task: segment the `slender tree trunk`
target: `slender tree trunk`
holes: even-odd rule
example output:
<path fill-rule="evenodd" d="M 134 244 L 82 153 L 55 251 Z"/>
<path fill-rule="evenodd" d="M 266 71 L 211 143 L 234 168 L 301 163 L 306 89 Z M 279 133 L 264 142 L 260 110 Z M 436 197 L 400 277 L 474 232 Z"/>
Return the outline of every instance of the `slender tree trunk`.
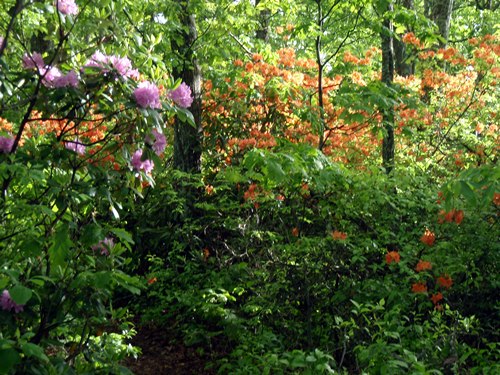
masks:
<path fill-rule="evenodd" d="M 447 44 L 449 33 L 453 8 L 454 0 L 425 0 L 425 12 L 426 16 L 434 22 L 438 27 L 440 36 L 444 39 L 440 44 L 442 48 Z"/>
<path fill-rule="evenodd" d="M 174 168 L 187 172 L 198 173 L 201 169 L 201 145 L 202 139 L 201 116 L 201 71 L 200 66 L 194 54 L 193 45 L 197 38 L 197 32 L 195 18 L 188 10 L 189 1 L 185 1 L 180 4 L 181 9 L 181 13 L 179 17 L 181 23 L 184 27 L 179 29 L 177 38 L 173 37 L 171 43 L 172 49 L 179 57 L 180 63 L 173 68 L 173 74 L 176 79 L 181 79 L 191 88 L 194 99 L 193 103 L 189 109 L 193 115 L 196 126 L 194 127 L 176 117 L 174 128 Z"/>
<path fill-rule="evenodd" d="M 316 0 L 317 6 L 317 25 L 319 30 L 315 45 L 316 55 L 316 60 L 318 72 L 317 79 L 318 99 L 319 121 L 319 136 L 318 149 L 321 150 L 323 149 L 325 142 L 325 127 L 324 108 L 323 85 L 324 62 L 323 62 L 321 54 L 322 44 L 322 38 L 324 23 L 323 10 L 321 0 Z"/>
<path fill-rule="evenodd" d="M 256 38 L 261 40 L 267 43 L 269 40 L 269 29 L 270 19 L 271 13 L 269 9 L 264 9 L 260 11 L 259 16 L 259 23 L 260 27 L 256 32 Z M 260 0 L 256 0 L 255 2 L 255 6 L 259 6 L 257 5 L 262 1 Z"/>
<path fill-rule="evenodd" d="M 383 22 L 383 29 L 381 33 L 382 63 L 382 82 L 388 87 L 392 86 L 394 78 L 394 55 L 392 31 L 393 27 L 392 22 L 386 17 Z M 394 137 L 394 109 L 392 104 L 383 109 L 383 120 L 384 132 L 382 148 L 382 153 L 383 165 L 388 175 L 394 169 L 394 156 L 395 152 Z M 387 11 L 393 11 L 393 4 L 390 2 L 388 5 Z"/>
<path fill-rule="evenodd" d="M 393 40 L 394 52 L 395 66 L 395 70 L 398 75 L 406 77 L 412 75 L 415 71 L 415 67 L 414 63 L 407 63 L 407 55 L 406 46 L 401 40 L 395 39 Z M 414 0 L 402 0 L 398 3 L 405 8 L 410 10 L 414 9 Z M 407 31 L 411 31 L 408 28 Z"/>

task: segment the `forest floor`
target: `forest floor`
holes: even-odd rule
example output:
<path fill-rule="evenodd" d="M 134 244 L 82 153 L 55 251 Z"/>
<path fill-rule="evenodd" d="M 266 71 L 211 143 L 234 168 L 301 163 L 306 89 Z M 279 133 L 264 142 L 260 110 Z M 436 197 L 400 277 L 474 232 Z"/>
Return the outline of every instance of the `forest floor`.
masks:
<path fill-rule="evenodd" d="M 137 359 L 129 358 L 123 364 L 137 375 L 208 375 L 215 374 L 215 370 L 205 369 L 206 365 L 209 360 L 207 354 L 203 355 L 196 351 L 196 348 L 186 347 L 178 337 L 176 337 L 175 333 L 165 328 L 145 325 L 138 327 L 137 333 L 132 341 L 132 345 L 136 346 L 141 348 L 142 353 Z"/>

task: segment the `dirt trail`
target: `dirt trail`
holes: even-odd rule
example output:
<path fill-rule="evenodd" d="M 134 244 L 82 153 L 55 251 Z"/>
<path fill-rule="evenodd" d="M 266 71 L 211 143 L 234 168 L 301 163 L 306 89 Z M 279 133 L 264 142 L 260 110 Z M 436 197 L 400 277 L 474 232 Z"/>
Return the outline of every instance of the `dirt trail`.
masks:
<path fill-rule="evenodd" d="M 204 369 L 208 359 L 203 357 L 193 348 L 185 347 L 172 333 L 163 328 L 159 328 L 144 326 L 138 328 L 137 334 L 132 341 L 132 344 L 141 348 L 142 354 L 137 360 L 131 359 L 127 359 L 124 364 L 126 366 L 137 375 L 208 375 L 215 374 L 215 371 Z"/>

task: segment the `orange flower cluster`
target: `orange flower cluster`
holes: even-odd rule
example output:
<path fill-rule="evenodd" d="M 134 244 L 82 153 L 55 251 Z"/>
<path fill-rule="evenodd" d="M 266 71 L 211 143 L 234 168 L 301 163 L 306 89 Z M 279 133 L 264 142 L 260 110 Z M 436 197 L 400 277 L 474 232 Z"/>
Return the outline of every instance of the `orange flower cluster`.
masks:
<path fill-rule="evenodd" d="M 432 266 L 431 262 L 427 261 L 419 260 L 419 261 L 416 266 L 415 269 L 417 272 L 420 272 L 433 269 L 432 268 Z"/>
<path fill-rule="evenodd" d="M 245 191 L 244 196 L 245 197 L 243 197 L 245 201 L 250 200 L 254 200 L 256 197 L 257 184 L 253 183 L 251 183 L 247 191 Z"/>
<path fill-rule="evenodd" d="M 500 193 L 494 193 L 493 199 L 493 203 L 497 206 L 499 206 L 500 204 Z"/>
<path fill-rule="evenodd" d="M 332 232 L 332 236 L 334 240 L 345 240 L 347 237 L 347 233 L 341 232 L 337 230 L 336 230 Z"/>
<path fill-rule="evenodd" d="M 299 233 L 299 229 L 296 227 L 294 227 L 291 232 L 292 236 L 297 237 L 298 237 Z"/>
<path fill-rule="evenodd" d="M 443 294 L 440 292 L 437 293 L 432 295 L 430 298 L 433 303 L 433 304 L 437 306 L 439 302 L 443 299 Z"/>
<path fill-rule="evenodd" d="M 453 282 L 452 278 L 448 275 L 445 274 L 437 278 L 437 284 L 441 287 L 448 289 L 452 286 Z"/>
<path fill-rule="evenodd" d="M 464 216 L 464 212 L 462 210 L 458 210 L 452 209 L 451 211 L 447 212 L 443 210 L 442 209 L 439 213 L 439 217 L 438 221 L 441 225 L 444 221 L 449 223 L 454 222 L 458 225 L 460 225 L 463 220 Z"/>
<path fill-rule="evenodd" d="M 417 38 L 413 32 L 409 32 L 404 35 L 403 35 L 402 39 L 403 43 L 415 46 L 416 48 L 420 49 L 424 48 L 424 46 L 422 42 L 421 42 L 419 38 Z"/>
<path fill-rule="evenodd" d="M 307 91 L 315 93 L 317 89 L 317 63 L 312 59 L 298 59 L 293 49 L 285 48 L 277 51 L 277 63 L 268 63 L 259 55 L 253 55 L 251 61 L 234 60 L 235 75 L 226 79 L 225 85 L 216 86 L 207 81 L 203 84 L 206 91 L 204 98 L 204 126 L 207 138 L 219 133 L 229 140 L 226 144 L 219 142 L 217 151 L 226 154 L 226 163 L 231 164 L 234 157 L 241 153 L 253 148 L 269 148 L 275 145 L 274 137 L 279 136 L 294 142 L 308 143 L 314 146 L 318 146 L 319 136 L 312 129 L 312 120 L 321 117 L 317 105 L 314 101 L 305 101 L 308 96 Z M 366 122 L 355 122 L 347 121 L 341 117 L 343 109 L 335 106 L 328 98 L 340 87 L 343 77 L 338 75 L 333 77 L 325 76 L 323 80 L 324 106 L 323 118 L 329 130 L 324 133 L 325 143 L 323 151 L 337 161 L 354 162 L 354 155 L 360 155 L 359 160 L 366 161 L 366 156 L 373 155 L 379 141 L 369 130 L 370 122 L 380 122 L 379 118 L 372 117 L 366 112 Z M 380 50 L 371 47 L 365 54 L 362 64 L 367 63 Z M 355 73 L 352 79 L 360 84 L 367 84 L 361 73 Z M 306 112 L 311 113 L 310 120 L 305 120 L 296 114 Z M 250 97 L 248 92 L 259 93 Z"/>
<path fill-rule="evenodd" d="M 395 263 L 399 263 L 400 261 L 400 256 L 399 252 L 395 251 L 391 251 L 387 253 L 386 253 L 385 257 L 387 265 L 388 264 Z"/>
<path fill-rule="evenodd" d="M 431 246 L 434 244 L 435 240 L 435 234 L 428 229 L 426 228 L 425 232 L 424 233 L 420 239 L 422 243 L 426 244 L 427 246 Z"/>
<path fill-rule="evenodd" d="M 359 58 L 354 55 L 349 51 L 346 51 L 343 56 L 343 61 L 346 63 L 351 63 L 355 65 L 359 65 L 364 66 L 368 65 L 371 63 L 371 59 L 367 56 L 371 56 L 374 52 L 368 52 L 366 53 L 364 58 Z"/>
<path fill-rule="evenodd" d="M 414 293 L 426 293 L 427 291 L 427 285 L 424 283 L 419 282 L 413 284 L 411 290 Z"/>

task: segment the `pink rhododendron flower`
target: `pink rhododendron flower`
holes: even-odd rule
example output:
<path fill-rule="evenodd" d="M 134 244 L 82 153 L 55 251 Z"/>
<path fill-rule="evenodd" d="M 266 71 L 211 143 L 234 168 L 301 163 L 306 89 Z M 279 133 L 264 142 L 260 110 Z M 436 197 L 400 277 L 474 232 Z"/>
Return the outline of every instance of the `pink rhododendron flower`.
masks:
<path fill-rule="evenodd" d="M 149 160 L 145 160 L 142 164 L 142 168 L 146 174 L 151 173 L 154 168 L 154 163 L 153 161 L 148 159 Z"/>
<path fill-rule="evenodd" d="M 0 36 L 0 49 L 2 49 L 4 42 L 4 38 Z"/>
<path fill-rule="evenodd" d="M 66 15 L 76 15 L 78 12 L 78 7 L 75 2 L 74 0 L 56 0 L 57 6 L 58 11 Z"/>
<path fill-rule="evenodd" d="M 112 238 L 106 237 L 97 244 L 92 246 L 92 250 L 95 251 L 100 251 L 101 255 L 108 255 L 110 254 L 110 250 L 115 246 L 114 242 Z"/>
<path fill-rule="evenodd" d="M 161 104 L 159 98 L 160 93 L 158 87 L 152 83 L 148 81 L 140 82 L 138 86 L 134 91 L 134 97 L 138 105 L 143 108 L 161 108 Z"/>
<path fill-rule="evenodd" d="M 152 134 L 154 135 L 155 139 L 154 143 L 152 144 L 152 148 L 155 152 L 158 156 L 159 155 L 165 150 L 166 146 L 166 138 L 164 134 L 160 133 L 157 129 L 152 129 Z"/>
<path fill-rule="evenodd" d="M 77 87 L 79 82 L 78 76 L 76 72 L 72 70 L 65 75 L 62 75 L 58 77 L 54 78 L 53 83 L 52 81 L 53 86 L 57 88 L 66 87 Z"/>
<path fill-rule="evenodd" d="M 143 152 L 143 150 L 137 150 L 133 155 L 131 159 L 131 164 L 135 170 L 139 172 L 139 171 L 143 170 L 145 173 L 149 173 L 153 170 L 154 166 L 154 162 L 150 160 L 141 161 L 143 160 L 141 160 Z"/>
<path fill-rule="evenodd" d="M 190 107 L 193 101 L 192 93 L 190 87 L 186 84 L 183 81 L 176 89 L 171 91 L 168 95 L 168 97 L 174 101 L 179 107 L 186 108 Z"/>
<path fill-rule="evenodd" d="M 94 67 L 102 69 L 104 73 L 109 72 L 108 66 L 117 71 L 120 76 L 127 78 L 139 78 L 139 73 L 137 69 L 133 69 L 131 61 L 128 57 L 122 57 L 115 55 L 109 56 L 97 51 L 92 56 L 88 62 L 84 65 L 87 67 Z"/>
<path fill-rule="evenodd" d="M 15 303 L 12 299 L 8 290 L 3 290 L 2 294 L 0 297 L 0 305 L 3 310 L 8 311 L 14 310 L 15 314 L 23 311 L 24 307 L 24 305 Z"/>
<path fill-rule="evenodd" d="M 55 87 L 55 82 L 61 78 L 62 77 L 62 73 L 61 72 L 57 67 L 52 67 L 48 66 L 40 70 L 40 73 L 43 78 L 42 79 L 42 84 L 47 87 L 51 88 Z"/>
<path fill-rule="evenodd" d="M 0 136 L 0 153 L 4 153 L 6 154 L 11 153 L 14 142 L 14 138 L 12 137 L 8 137 Z"/>
<path fill-rule="evenodd" d="M 31 55 L 25 54 L 22 59 L 22 64 L 24 69 L 36 69 L 40 70 L 44 68 L 45 64 L 45 63 L 41 54 L 37 52 L 36 52 Z"/>
<path fill-rule="evenodd" d="M 76 152 L 76 153 L 81 155 L 85 154 L 86 147 L 82 143 L 75 141 L 65 141 L 64 144 L 66 149 Z"/>

